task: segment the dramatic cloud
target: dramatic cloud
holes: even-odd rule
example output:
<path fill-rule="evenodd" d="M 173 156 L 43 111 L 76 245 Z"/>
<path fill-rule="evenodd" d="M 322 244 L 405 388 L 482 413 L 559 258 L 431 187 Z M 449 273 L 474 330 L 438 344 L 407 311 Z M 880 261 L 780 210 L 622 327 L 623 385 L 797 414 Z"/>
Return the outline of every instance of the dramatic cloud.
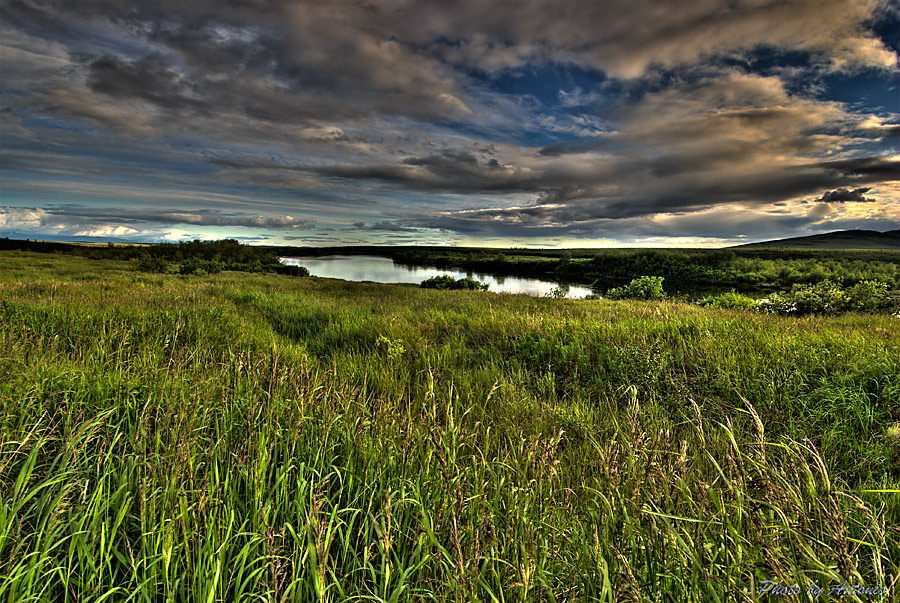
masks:
<path fill-rule="evenodd" d="M 874 202 L 875 199 L 863 196 L 871 189 L 867 187 L 851 190 L 845 188 L 827 192 L 817 201 L 828 203 L 835 202 Z"/>
<path fill-rule="evenodd" d="M 8 232 L 141 239 L 186 236 L 237 236 L 320 243 L 409 240 L 539 244 L 543 241 L 625 242 L 718 242 L 803 234 L 844 224 L 895 224 L 900 217 L 897 95 L 900 7 L 896 0 L 704 0 L 677 3 L 652 0 L 495 0 L 421 1 L 287 0 L 280 2 L 214 0 L 10 0 L 0 5 L 0 43 L 3 194 L 0 229 Z"/>

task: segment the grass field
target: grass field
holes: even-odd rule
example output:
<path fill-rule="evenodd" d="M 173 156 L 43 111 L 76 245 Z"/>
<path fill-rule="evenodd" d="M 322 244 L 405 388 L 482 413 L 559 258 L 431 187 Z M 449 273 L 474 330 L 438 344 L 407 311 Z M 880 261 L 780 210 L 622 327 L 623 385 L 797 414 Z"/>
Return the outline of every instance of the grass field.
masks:
<path fill-rule="evenodd" d="M 893 316 L 781 317 L 663 302 L 572 301 L 228 272 L 200 277 L 133 273 L 128 263 L 20 252 L 0 253 L 0 591 L 1 601 L 467 601 L 750 601 L 772 582 L 799 586 L 803 593 L 771 600 L 809 600 L 808 585 L 826 587 L 862 585 L 872 590 L 840 600 L 895 600 L 900 574 L 900 320 Z"/>

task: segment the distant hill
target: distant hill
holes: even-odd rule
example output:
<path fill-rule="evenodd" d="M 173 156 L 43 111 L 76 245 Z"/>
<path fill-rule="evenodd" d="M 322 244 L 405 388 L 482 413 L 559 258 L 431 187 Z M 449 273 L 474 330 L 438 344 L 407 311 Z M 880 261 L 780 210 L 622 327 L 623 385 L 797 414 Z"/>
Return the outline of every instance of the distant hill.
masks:
<path fill-rule="evenodd" d="M 790 238 L 739 245 L 733 248 L 789 248 L 812 249 L 852 249 L 875 250 L 900 250 L 900 229 L 882 232 L 870 230 L 853 230 L 839 231 L 817 235 Z"/>

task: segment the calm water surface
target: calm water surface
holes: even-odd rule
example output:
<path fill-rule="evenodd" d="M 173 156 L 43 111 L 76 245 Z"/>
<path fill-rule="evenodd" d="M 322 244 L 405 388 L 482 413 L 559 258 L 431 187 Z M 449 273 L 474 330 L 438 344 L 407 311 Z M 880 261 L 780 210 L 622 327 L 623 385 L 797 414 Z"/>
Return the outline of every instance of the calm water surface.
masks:
<path fill-rule="evenodd" d="M 367 281 L 381 283 L 420 283 L 424 280 L 439 275 L 448 274 L 458 279 L 469 275 L 482 282 L 490 283 L 489 291 L 500 293 L 523 294 L 542 296 L 549 294 L 551 290 L 564 285 L 554 282 L 514 277 L 505 277 L 443 269 L 407 266 L 395 264 L 390 258 L 374 256 L 353 256 L 336 255 L 312 258 L 281 258 L 285 264 L 302 266 L 307 268 L 313 276 L 341 279 L 351 281 Z M 568 286 L 567 298 L 582 298 L 592 293 L 591 289 L 581 286 Z"/>

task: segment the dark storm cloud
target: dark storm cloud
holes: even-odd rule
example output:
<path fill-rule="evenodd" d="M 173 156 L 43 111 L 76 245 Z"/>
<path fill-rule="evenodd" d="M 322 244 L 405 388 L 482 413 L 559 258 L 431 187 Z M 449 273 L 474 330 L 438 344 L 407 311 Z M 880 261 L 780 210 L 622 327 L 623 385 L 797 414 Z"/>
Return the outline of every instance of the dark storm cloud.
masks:
<path fill-rule="evenodd" d="M 65 82 L 43 86 L 35 91 L 39 94 L 27 100 L 27 110 L 49 114 L 55 117 L 70 117 L 89 125 L 119 133 L 154 135 L 154 129 L 152 125 L 153 116 L 143 107 L 117 102 L 91 94 L 86 88 Z"/>
<path fill-rule="evenodd" d="M 129 63 L 115 56 L 102 56 L 92 61 L 89 66 L 88 86 L 92 91 L 120 98 L 137 98 L 162 106 L 175 109 L 189 105 L 197 105 L 196 101 L 192 101 L 187 97 L 190 92 L 190 84 L 184 80 L 170 62 L 158 54 L 151 54 Z"/>
<path fill-rule="evenodd" d="M 567 141 L 559 141 L 540 149 L 538 153 L 541 156 L 557 156 L 571 151 L 572 147 L 571 143 Z"/>
<path fill-rule="evenodd" d="M 194 83 L 201 98 L 214 106 L 220 103 L 261 120 L 331 119 L 373 114 L 399 114 L 422 118 L 434 118 L 466 110 L 451 72 L 409 44 L 391 38 L 383 10 L 342 3 L 288 2 L 284 3 L 233 3 L 222 7 L 217 3 L 201 4 L 188 8 L 173 3 L 162 20 L 146 11 L 143 2 L 121 17 L 136 28 L 146 30 L 148 40 L 167 49 L 182 60 L 184 72 Z M 371 14 L 381 15 L 379 20 L 369 24 Z M 222 75 L 229 76 L 223 87 Z"/>
<path fill-rule="evenodd" d="M 472 153 L 448 150 L 444 152 L 423 157 L 414 157 L 403 160 L 403 164 L 423 168 L 442 189 L 449 190 L 516 191 L 521 190 L 533 190 L 533 184 L 528 174 L 509 165 L 503 165 L 495 158 L 484 160 L 478 158 Z"/>
<path fill-rule="evenodd" d="M 863 195 L 872 189 L 868 187 L 851 190 L 844 188 L 826 192 L 823 196 L 815 201 L 828 203 L 835 202 L 843 203 L 846 202 L 874 202 L 875 198 L 868 198 Z"/>
<path fill-rule="evenodd" d="M 411 189 L 438 192 L 484 192 L 488 193 L 529 192 L 537 190 L 540 184 L 532 181 L 531 176 L 527 171 L 502 164 L 495 159 L 480 158 L 469 152 L 449 150 L 443 152 L 425 156 L 408 157 L 394 164 L 342 164 L 319 166 L 286 165 L 265 161 L 244 161 L 227 158 L 214 159 L 212 163 L 226 168 L 240 171 L 250 169 L 291 172 L 297 174 L 309 174 L 345 180 L 370 180 Z"/>
<path fill-rule="evenodd" d="M 900 161 L 881 157 L 862 157 L 850 159 L 820 163 L 821 167 L 849 178 L 875 182 L 880 181 L 888 181 L 900 179 Z"/>

